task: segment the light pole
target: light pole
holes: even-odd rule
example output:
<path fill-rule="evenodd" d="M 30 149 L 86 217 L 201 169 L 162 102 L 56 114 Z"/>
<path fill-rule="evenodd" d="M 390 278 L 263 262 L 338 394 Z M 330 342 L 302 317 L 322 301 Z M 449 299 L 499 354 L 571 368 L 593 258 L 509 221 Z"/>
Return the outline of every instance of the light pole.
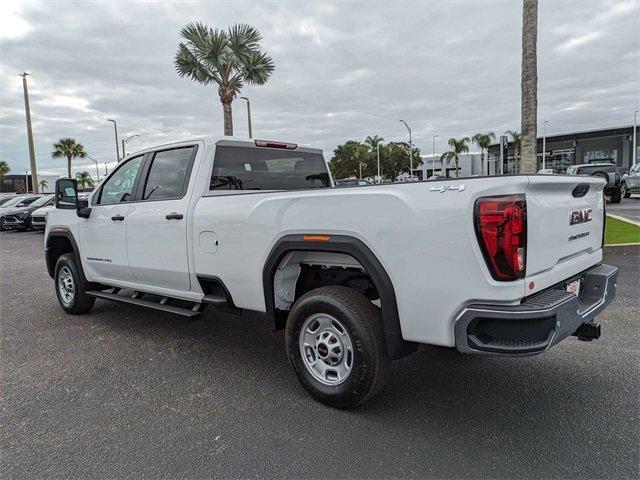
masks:
<path fill-rule="evenodd" d="M 30 163 L 33 193 L 38 193 L 38 188 L 37 169 L 36 165 L 34 145 L 29 101 L 27 81 L 26 77 L 32 73 L 28 71 L 25 71 L 17 75 L 22 76 L 25 109 L 27 132 Z"/>
<path fill-rule="evenodd" d="M 98 161 L 89 155 L 87 154 L 86 156 L 90 159 L 94 161 L 96 168 L 97 179 L 98 183 L 100 182 L 100 178 L 98 165 Z"/>
<path fill-rule="evenodd" d="M 411 129 L 405 121 L 401 119 L 402 120 L 398 120 L 403 123 L 407 129 L 409 134 L 409 147 L 410 171 L 410 175 L 409 179 L 412 180 L 413 178 L 413 173 L 412 152 L 412 131 Z"/>
<path fill-rule="evenodd" d="M 131 140 L 135 137 L 140 137 L 140 135 L 139 134 L 135 134 L 125 139 L 122 139 L 122 158 L 124 159 L 126 155 L 125 150 L 125 145 Z"/>
<path fill-rule="evenodd" d="M 105 176 L 109 175 L 108 174 L 108 168 L 107 164 L 108 166 L 107 162 L 104 163 L 105 171 Z"/>
<path fill-rule="evenodd" d="M 435 175 L 435 139 L 439 137 L 439 135 L 433 135 L 432 138 L 432 175 Z"/>
<path fill-rule="evenodd" d="M 28 182 L 28 178 L 29 174 L 28 170 L 25 170 L 25 194 L 27 194 L 29 193 Z M 35 191 L 34 193 L 36 193 Z M 33 186 L 32 187 L 33 189 Z"/>
<path fill-rule="evenodd" d="M 542 169 L 544 170 L 546 167 L 546 127 L 549 122 L 545 120 L 543 124 L 543 141 L 542 162 Z"/>
<path fill-rule="evenodd" d="M 376 183 L 380 183 L 381 179 L 380 174 L 380 152 L 379 148 L 380 144 L 380 142 L 379 140 L 376 144 L 377 156 L 377 172 L 378 182 Z"/>
<path fill-rule="evenodd" d="M 252 136 L 252 124 L 251 117 L 250 102 L 248 97 L 240 97 L 241 99 L 246 100 L 247 105 L 248 125 L 248 131 L 249 137 L 251 140 Z"/>
<path fill-rule="evenodd" d="M 632 161 L 632 165 L 633 167 L 636 163 L 637 157 L 637 119 L 638 111 L 634 111 L 634 118 L 633 139 L 633 144 Z"/>
<path fill-rule="evenodd" d="M 108 121 L 113 123 L 114 127 L 115 138 L 116 152 L 116 159 L 118 163 L 120 160 L 119 145 L 118 141 L 117 124 L 115 120 L 111 119 L 107 119 Z"/>

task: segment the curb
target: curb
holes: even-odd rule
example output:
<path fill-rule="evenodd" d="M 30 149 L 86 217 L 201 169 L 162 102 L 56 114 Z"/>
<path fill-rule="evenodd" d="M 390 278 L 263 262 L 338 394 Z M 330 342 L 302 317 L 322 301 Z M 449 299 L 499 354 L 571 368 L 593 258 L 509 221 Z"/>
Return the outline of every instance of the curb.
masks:
<path fill-rule="evenodd" d="M 609 213 L 606 214 L 606 215 L 617 220 L 623 221 L 640 227 L 640 222 L 638 222 L 628 219 L 624 217 Z"/>
<path fill-rule="evenodd" d="M 620 247 L 635 246 L 639 246 L 640 244 L 640 243 L 622 243 L 618 244 L 605 244 L 604 247 Z"/>

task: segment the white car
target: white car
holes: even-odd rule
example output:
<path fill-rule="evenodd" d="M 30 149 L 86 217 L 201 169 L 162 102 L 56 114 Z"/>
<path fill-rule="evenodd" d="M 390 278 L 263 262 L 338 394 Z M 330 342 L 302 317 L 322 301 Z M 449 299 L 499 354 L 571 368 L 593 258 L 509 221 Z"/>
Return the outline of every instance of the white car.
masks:
<path fill-rule="evenodd" d="M 625 198 L 629 198 L 633 194 L 640 194 L 640 162 L 631 167 L 629 172 L 624 174 L 621 181 L 622 195 Z"/>
<path fill-rule="evenodd" d="M 123 160 L 87 200 L 76 200 L 77 185 L 71 180 L 57 180 L 56 209 L 48 213 L 45 240 L 46 262 L 61 308 L 71 315 L 90 311 L 96 299 L 112 300 L 193 318 L 209 305 L 231 312 L 246 310 L 264 312 L 275 329 L 284 329 L 288 360 L 304 388 L 320 401 L 338 408 L 354 407 L 379 392 L 389 375 L 390 361 L 410 354 L 421 344 L 451 347 L 462 353 L 519 357 L 539 354 L 573 334 L 586 341 L 600 337 L 600 326 L 593 320 L 615 297 L 617 268 L 601 264 L 604 223 L 603 179 L 588 177 L 516 175 L 334 188 L 330 172 L 320 150 L 279 142 L 202 137 L 143 150 Z"/>
<path fill-rule="evenodd" d="M 52 206 L 47 206 L 39 208 L 31 214 L 31 225 L 33 229 L 41 231 L 45 231 L 47 217 L 49 212 L 55 209 L 55 205 L 50 205 Z"/>
<path fill-rule="evenodd" d="M 547 175 L 551 175 L 555 174 L 555 172 L 553 168 L 544 168 L 546 169 L 541 169 L 536 173 L 539 174 Z"/>

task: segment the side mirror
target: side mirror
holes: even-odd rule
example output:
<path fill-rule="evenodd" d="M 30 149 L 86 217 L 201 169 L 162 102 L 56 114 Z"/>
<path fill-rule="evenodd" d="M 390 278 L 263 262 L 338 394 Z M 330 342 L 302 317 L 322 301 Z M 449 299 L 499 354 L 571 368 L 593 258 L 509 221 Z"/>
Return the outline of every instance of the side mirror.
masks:
<path fill-rule="evenodd" d="M 89 202 L 87 198 L 80 199 L 80 197 L 77 201 L 77 215 L 82 218 L 89 218 L 90 216 L 91 211 L 91 207 L 89 207 Z"/>
<path fill-rule="evenodd" d="M 72 179 L 57 179 L 55 187 L 55 207 L 58 209 L 71 209 L 75 210 L 77 207 L 77 182 Z"/>

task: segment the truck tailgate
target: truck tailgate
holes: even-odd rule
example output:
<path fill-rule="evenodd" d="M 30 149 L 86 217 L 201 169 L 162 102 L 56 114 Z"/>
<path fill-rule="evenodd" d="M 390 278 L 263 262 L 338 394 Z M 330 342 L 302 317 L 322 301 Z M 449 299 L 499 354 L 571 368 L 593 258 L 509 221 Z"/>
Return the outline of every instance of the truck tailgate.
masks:
<path fill-rule="evenodd" d="M 527 215 L 528 229 L 525 295 L 529 295 L 562 281 L 588 268 L 601 260 L 604 222 L 604 206 L 603 189 L 606 183 L 598 178 L 563 176 L 529 176 L 530 182 L 526 192 Z"/>

